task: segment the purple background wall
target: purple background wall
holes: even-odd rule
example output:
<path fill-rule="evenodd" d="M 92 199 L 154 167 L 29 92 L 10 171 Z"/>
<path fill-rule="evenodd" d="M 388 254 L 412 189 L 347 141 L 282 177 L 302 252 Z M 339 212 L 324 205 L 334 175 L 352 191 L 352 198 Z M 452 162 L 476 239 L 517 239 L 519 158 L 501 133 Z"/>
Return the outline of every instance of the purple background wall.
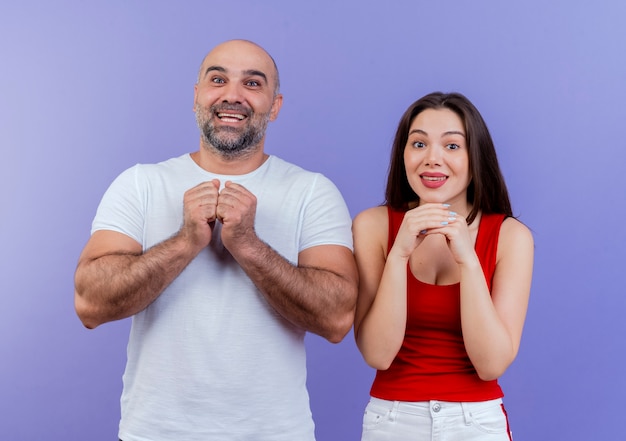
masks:
<path fill-rule="evenodd" d="M 516 440 L 593 440 L 623 438 L 626 351 L 622 340 L 626 332 L 624 193 L 626 70 L 624 55 L 626 3 L 619 0 L 594 2 L 528 0 L 523 2 L 475 1 L 259 1 L 70 1 L 20 0 L 0 3 L 0 346 L 0 438 L 10 440 L 115 440 L 128 321 L 109 324 L 90 332 L 82 328 L 73 311 L 73 271 L 100 196 L 117 173 L 136 163 L 158 161 L 196 149 L 198 144 L 192 108 L 192 90 L 199 61 L 213 45 L 230 38 L 249 38 L 268 48 L 280 66 L 285 102 L 279 119 L 269 127 L 268 151 L 329 176 L 344 194 L 352 214 L 382 201 L 390 141 L 401 113 L 415 99 L 433 90 L 461 91 L 474 101 L 490 126 L 518 216 L 535 231 L 536 265 L 529 314 L 519 357 L 501 381 Z M 362 362 L 350 335 L 336 347 L 314 336 L 308 336 L 310 392 L 319 441 L 357 441 L 373 372 Z"/>

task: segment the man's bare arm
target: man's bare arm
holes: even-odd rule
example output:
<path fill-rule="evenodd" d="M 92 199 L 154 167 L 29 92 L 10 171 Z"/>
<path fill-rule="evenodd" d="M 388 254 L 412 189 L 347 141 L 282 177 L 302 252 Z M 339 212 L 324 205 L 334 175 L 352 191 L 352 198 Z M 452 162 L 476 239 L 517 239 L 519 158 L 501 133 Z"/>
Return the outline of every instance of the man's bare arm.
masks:
<path fill-rule="evenodd" d="M 298 266 L 291 264 L 266 244 L 260 240 L 252 246 L 237 250 L 235 257 L 244 270 L 264 295 L 270 304 L 285 318 L 297 326 L 321 336 L 334 343 L 339 343 L 349 331 L 353 323 L 357 292 L 358 278 L 353 254 L 347 247 L 333 245 L 328 245 L 313 247 L 300 252 Z"/>
<path fill-rule="evenodd" d="M 127 236 L 113 231 L 97 231 L 92 235 L 79 260 L 75 275 L 75 306 L 78 316 L 87 328 L 93 328 L 106 322 L 122 319 L 131 316 L 144 309 L 158 297 L 161 293 L 195 256 L 198 252 L 179 236 L 169 239 L 142 253 L 141 245 Z"/>
<path fill-rule="evenodd" d="M 352 326 L 357 294 L 358 277 L 354 257 L 351 251 L 346 247 L 337 245 L 327 245 L 315 246 L 300 252 L 297 265 L 293 265 L 257 236 L 254 227 L 254 221 L 256 213 L 256 197 L 241 185 L 228 182 L 220 194 L 216 211 L 217 217 L 223 224 L 221 235 L 224 245 L 278 313 L 297 326 L 321 336 L 332 342 L 340 342 Z"/>
<path fill-rule="evenodd" d="M 89 240 L 79 259 L 75 275 L 75 306 L 78 316 L 86 327 L 93 328 L 105 322 L 122 319 L 138 313 L 153 302 L 211 240 L 219 185 L 219 181 L 215 180 L 202 183 L 186 192 L 183 200 L 184 222 L 180 230 L 172 237 L 143 252 L 141 244 L 124 234 L 112 231 L 96 231 Z"/>

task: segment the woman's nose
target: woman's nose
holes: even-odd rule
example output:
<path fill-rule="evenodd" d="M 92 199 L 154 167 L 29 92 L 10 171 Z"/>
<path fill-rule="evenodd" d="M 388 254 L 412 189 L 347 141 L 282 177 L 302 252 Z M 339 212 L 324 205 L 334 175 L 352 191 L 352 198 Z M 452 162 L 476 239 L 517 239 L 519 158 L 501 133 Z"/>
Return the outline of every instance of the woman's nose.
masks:
<path fill-rule="evenodd" d="M 442 152 L 441 148 L 437 146 L 430 146 L 432 147 L 427 150 L 426 163 L 429 165 L 439 165 L 441 164 Z"/>

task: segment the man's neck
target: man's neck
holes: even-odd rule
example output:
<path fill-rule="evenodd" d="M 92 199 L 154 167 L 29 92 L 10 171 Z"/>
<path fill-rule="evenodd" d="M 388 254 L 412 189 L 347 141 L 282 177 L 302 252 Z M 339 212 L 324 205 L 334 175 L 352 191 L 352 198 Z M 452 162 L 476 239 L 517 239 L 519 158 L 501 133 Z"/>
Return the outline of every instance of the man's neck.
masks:
<path fill-rule="evenodd" d="M 198 152 L 191 153 L 191 157 L 200 167 L 209 172 L 217 174 L 228 175 L 241 175 L 249 173 L 259 168 L 269 157 L 264 151 L 262 145 L 259 145 L 257 149 L 246 153 L 240 156 L 230 157 L 219 153 L 201 144 Z"/>

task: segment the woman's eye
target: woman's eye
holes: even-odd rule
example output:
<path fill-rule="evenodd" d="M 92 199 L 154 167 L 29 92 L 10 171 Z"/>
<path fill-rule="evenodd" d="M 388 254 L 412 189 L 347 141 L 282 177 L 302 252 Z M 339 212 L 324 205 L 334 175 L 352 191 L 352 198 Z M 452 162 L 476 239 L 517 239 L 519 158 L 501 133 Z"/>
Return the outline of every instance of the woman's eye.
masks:
<path fill-rule="evenodd" d="M 420 149 L 418 148 L 423 148 L 425 147 L 425 143 L 421 142 L 422 141 L 418 141 L 413 143 L 413 147 L 417 148 Z"/>
<path fill-rule="evenodd" d="M 455 150 L 460 148 L 459 145 L 452 143 L 447 145 L 447 148 L 451 150 Z"/>

